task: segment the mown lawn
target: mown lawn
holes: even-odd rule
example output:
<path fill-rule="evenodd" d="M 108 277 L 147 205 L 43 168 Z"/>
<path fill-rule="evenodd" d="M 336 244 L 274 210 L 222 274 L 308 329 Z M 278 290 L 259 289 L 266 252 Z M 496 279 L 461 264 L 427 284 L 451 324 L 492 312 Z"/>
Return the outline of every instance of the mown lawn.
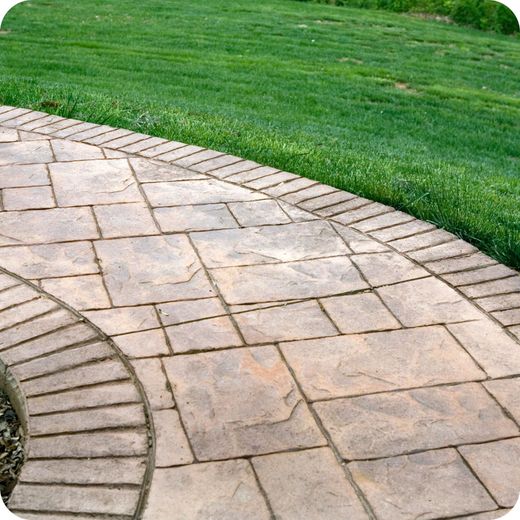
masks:
<path fill-rule="evenodd" d="M 0 103 L 17 105 L 125 128 L 221 150 L 325 182 L 397 207 L 453 231 L 509 265 L 520 269 L 520 39 L 391 13 L 337 7 L 286 0 L 201 0 L 80 0 L 34 0 L 17 6 L 7 15 L 0 38 Z"/>

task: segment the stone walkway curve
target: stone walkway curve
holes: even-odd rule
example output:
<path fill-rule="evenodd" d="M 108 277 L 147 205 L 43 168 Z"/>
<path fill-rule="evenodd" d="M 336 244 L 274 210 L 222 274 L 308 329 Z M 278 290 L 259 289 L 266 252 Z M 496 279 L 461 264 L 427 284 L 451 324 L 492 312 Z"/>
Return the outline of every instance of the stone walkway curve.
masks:
<path fill-rule="evenodd" d="M 0 357 L 20 399 L 18 407 L 29 428 L 28 458 L 8 506 L 25 520 L 188 520 L 299 519 L 320 520 L 497 519 L 514 506 L 520 489 L 520 276 L 451 234 L 391 208 L 299 176 L 211 150 L 94 124 L 6 106 L 0 108 L 0 269 Z"/>

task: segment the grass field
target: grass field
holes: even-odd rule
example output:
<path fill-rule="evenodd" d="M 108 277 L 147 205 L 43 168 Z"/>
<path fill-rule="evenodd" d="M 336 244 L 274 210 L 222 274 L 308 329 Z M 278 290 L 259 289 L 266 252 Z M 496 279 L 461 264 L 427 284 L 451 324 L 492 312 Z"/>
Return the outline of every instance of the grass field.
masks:
<path fill-rule="evenodd" d="M 35 0 L 17 6 L 7 15 L 0 38 L 0 103 L 21 106 L 116 126 L 221 150 L 289 171 L 295 172 L 394 206 L 453 231 L 507 264 L 520 269 L 520 39 L 387 12 L 361 10 L 285 0 L 204 0 L 148 0 L 144 3 L 136 0 Z"/>

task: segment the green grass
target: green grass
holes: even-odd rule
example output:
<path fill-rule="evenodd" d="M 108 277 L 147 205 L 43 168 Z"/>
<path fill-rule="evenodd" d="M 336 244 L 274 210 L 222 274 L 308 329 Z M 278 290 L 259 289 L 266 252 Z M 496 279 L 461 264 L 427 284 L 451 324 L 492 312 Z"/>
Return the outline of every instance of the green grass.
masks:
<path fill-rule="evenodd" d="M 129 129 L 217 149 L 306 176 L 394 206 L 449 229 L 509 265 L 520 269 L 520 39 L 419 19 L 407 15 L 282 0 L 206 0 L 198 3 L 191 0 L 81 0 L 36 0 L 18 5 L 7 15 L 0 38 L 0 102 L 37 109 Z"/>

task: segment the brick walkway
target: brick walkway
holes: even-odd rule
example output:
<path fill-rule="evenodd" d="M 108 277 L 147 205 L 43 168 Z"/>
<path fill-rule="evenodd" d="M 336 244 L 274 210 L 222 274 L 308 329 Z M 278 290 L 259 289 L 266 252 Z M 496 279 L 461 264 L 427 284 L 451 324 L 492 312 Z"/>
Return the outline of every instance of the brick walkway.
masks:
<path fill-rule="evenodd" d="M 393 209 L 295 175 L 210 150 L 112 128 L 10 107 L 0 107 L 0 268 L 0 357 L 25 400 L 29 456 L 9 507 L 26 520 L 142 519 L 147 520 L 341 519 L 420 520 L 462 517 L 481 520 L 500 518 L 517 501 L 520 480 L 520 276 L 449 233 Z"/>

